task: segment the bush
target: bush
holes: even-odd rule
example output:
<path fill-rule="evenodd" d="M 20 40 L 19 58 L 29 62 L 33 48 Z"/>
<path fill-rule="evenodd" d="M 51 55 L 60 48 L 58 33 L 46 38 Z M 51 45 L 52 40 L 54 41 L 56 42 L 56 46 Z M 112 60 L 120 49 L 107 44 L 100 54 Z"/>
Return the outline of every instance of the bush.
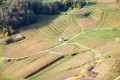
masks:
<path fill-rule="evenodd" d="M 3 0 L 0 0 L 0 6 L 2 4 Z"/>
<path fill-rule="evenodd" d="M 62 0 L 58 2 L 59 1 L 54 2 L 44 3 L 42 1 L 38 0 L 17 0 L 13 2 L 12 2 L 8 8 L 8 10 L 6 11 L 2 11 L 4 12 L 0 13 L 0 25 L 2 25 L 3 29 L 4 32 L 8 32 L 10 34 L 14 33 L 14 29 L 17 29 L 22 26 L 27 25 L 28 25 L 35 22 L 36 20 L 36 15 L 42 14 L 46 14 L 53 15 L 58 14 L 62 11 L 66 11 L 67 10 L 71 7 L 76 8 L 80 8 L 82 4 L 83 5 L 85 3 L 80 1 L 82 0 L 75 0 L 77 1 L 71 0 Z M 1 1 L 3 0 L 0 0 Z"/>

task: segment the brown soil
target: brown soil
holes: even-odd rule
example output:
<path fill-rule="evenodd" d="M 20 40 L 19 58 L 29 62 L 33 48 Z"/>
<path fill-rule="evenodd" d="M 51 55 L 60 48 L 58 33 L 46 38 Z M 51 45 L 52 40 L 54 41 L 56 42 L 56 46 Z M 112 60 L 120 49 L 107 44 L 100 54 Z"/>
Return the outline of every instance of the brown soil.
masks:
<path fill-rule="evenodd" d="M 36 71 L 41 70 L 48 66 L 53 62 L 54 62 L 62 56 L 60 56 L 52 54 L 47 54 L 43 56 L 44 57 L 39 58 L 33 62 L 29 64 L 24 63 L 24 61 L 16 62 L 3 71 L 1 74 L 5 75 L 7 77 L 20 78 L 24 78 L 30 75 L 32 75 L 33 72 L 33 75 Z"/>

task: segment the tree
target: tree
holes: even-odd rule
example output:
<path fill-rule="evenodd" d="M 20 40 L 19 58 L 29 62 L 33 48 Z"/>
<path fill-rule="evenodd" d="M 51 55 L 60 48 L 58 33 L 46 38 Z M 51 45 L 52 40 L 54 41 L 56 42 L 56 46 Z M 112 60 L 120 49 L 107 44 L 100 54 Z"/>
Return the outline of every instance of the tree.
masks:
<path fill-rule="evenodd" d="M 27 25 L 32 23 L 36 21 L 36 17 L 35 19 L 36 16 L 32 10 L 27 10 L 26 18 L 25 21 L 26 23 L 24 24 L 28 24 Z"/>
<path fill-rule="evenodd" d="M 33 10 L 33 12 L 37 15 L 41 13 L 42 9 L 42 1 L 32 1 L 27 3 L 29 4 L 28 5 L 31 10 Z"/>
<path fill-rule="evenodd" d="M 0 0 L 0 6 L 2 4 L 3 0 Z"/>
<path fill-rule="evenodd" d="M 58 14 L 63 11 L 65 11 L 69 9 L 70 7 L 74 6 L 76 8 L 80 8 L 81 6 L 80 4 L 84 5 L 82 4 L 85 3 L 80 1 L 82 0 L 63 0 L 54 2 L 44 3 L 43 4 L 42 0 L 15 0 L 8 6 L 6 7 L 8 7 L 6 11 L 4 9 L 3 12 L 0 13 L 0 25 L 4 28 L 6 28 L 3 30 L 7 29 L 7 32 L 11 34 L 12 33 L 14 32 L 14 29 L 16 29 L 22 26 L 30 24 L 35 22 L 36 20 L 36 15 L 45 14 L 53 15 Z M 1 1 L 3 0 L 0 0 Z"/>

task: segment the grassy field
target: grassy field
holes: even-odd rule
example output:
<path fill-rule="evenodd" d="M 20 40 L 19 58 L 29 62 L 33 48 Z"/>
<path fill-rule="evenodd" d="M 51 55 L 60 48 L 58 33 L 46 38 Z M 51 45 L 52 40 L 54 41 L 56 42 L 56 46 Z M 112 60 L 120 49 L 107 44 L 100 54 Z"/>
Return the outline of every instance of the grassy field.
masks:
<path fill-rule="evenodd" d="M 118 3 L 110 2 L 110 3 L 98 0 L 97 1 L 99 2 L 96 2 L 96 0 L 89 0 L 90 4 L 86 7 L 79 11 L 74 10 L 70 12 L 65 12 L 69 14 L 66 15 L 62 14 L 54 16 L 52 15 L 48 15 L 38 16 L 38 22 L 32 25 L 26 27 L 19 30 L 19 32 L 25 36 L 26 36 L 26 39 L 22 41 L 7 45 L 3 46 L 1 44 L 0 49 L 0 54 L 4 55 L 7 58 L 12 58 L 13 62 L 9 62 L 6 64 L 4 64 L 4 60 L 1 56 L 0 61 L 0 74 L 0 78 L 3 80 L 12 80 L 11 78 L 15 79 L 15 80 L 19 79 L 38 80 L 59 80 L 66 79 L 70 80 L 68 79 L 74 76 L 75 80 L 80 79 L 93 80 L 91 79 L 100 80 L 112 80 L 118 77 L 120 73 L 120 67 L 119 69 L 120 63 L 120 59 L 119 61 L 120 56 L 119 52 L 120 48 L 120 18 L 119 14 L 120 12 Z M 91 67 L 95 67 L 89 71 L 92 72 L 97 72 L 97 75 L 93 77 L 90 73 L 87 73 L 85 77 L 84 76 L 80 77 L 81 76 L 80 72 L 84 70 L 89 70 L 87 69 Z M 60 42 L 58 41 L 62 37 L 66 39 L 66 41 Z M 99 50 L 101 54 L 100 58 L 97 53 Z M 89 11 L 91 13 L 90 14 L 86 16 L 86 15 Z M 39 20 L 40 16 L 42 18 Z"/>
<path fill-rule="evenodd" d="M 93 31 L 95 30 L 91 31 L 86 31 L 85 33 L 78 37 L 73 40 L 73 42 L 81 42 L 79 43 L 83 42 L 81 43 L 91 41 L 104 40 L 109 40 L 117 38 L 120 38 L 120 30 L 114 31 L 112 31 L 112 29 L 103 30 L 105 29 L 101 30 L 103 29 L 99 30 L 97 30 Z"/>
<path fill-rule="evenodd" d="M 5 60 L 2 58 L 0 58 L 0 68 L 3 68 L 5 65 L 3 61 Z"/>

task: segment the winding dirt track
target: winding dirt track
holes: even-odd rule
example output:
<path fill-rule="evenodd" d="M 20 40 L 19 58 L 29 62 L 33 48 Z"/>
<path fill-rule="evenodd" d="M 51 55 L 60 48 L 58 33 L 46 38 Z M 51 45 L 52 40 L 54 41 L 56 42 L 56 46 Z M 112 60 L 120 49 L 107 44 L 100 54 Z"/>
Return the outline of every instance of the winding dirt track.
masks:
<path fill-rule="evenodd" d="M 45 54 L 41 56 L 43 57 L 35 57 L 34 60 L 30 61 L 29 60 L 29 59 L 26 61 L 21 62 L 23 61 L 21 61 L 17 63 L 15 63 L 10 66 L 2 72 L 2 75 L 4 75 L 8 77 L 19 78 L 24 78 L 29 76 L 30 75 L 34 74 L 36 72 L 41 70 L 47 66 L 50 66 L 48 65 L 55 62 L 53 61 L 58 61 L 56 60 L 63 58 L 61 57 L 65 55 L 64 54 L 60 55 L 57 53 L 56 52 L 52 53 L 53 52 L 49 53 L 47 52 L 54 50 L 52 49 L 56 49 L 62 47 L 63 50 L 64 46 L 68 45 L 66 44 L 68 43 L 72 40 L 81 35 L 85 33 L 86 32 L 82 32 L 80 33 L 79 33 L 74 36 L 67 41 L 59 45 L 45 50 L 32 54 L 31 55 L 17 58 L 4 58 L 7 59 L 14 59 L 12 60 L 22 59 L 27 57 L 27 58 L 31 58 L 29 57 L 33 58 L 33 56 L 36 56 L 45 53 Z M 65 73 L 64 72 L 65 76 L 62 76 L 61 74 L 54 77 L 53 78 L 52 76 L 50 80 L 54 79 L 55 77 L 56 79 L 57 80 L 58 80 L 59 77 L 63 78 L 61 77 L 67 78 L 71 76 L 75 75 L 79 73 L 80 69 L 76 69 L 76 74 L 72 74 L 73 73 L 75 72 L 74 70 L 72 72 L 72 69 L 69 73 L 69 71 Z M 103 53 L 107 53 L 105 52 L 109 53 L 111 52 L 112 54 L 111 50 L 114 49 L 113 52 L 116 51 L 117 51 L 117 49 L 119 46 L 109 48 L 109 46 L 112 46 L 110 45 L 107 46 L 109 49 L 110 50 L 102 50 L 104 49 L 101 47 L 103 47 L 106 48 L 106 46 L 98 47 L 100 46 L 94 45 L 97 46 L 97 49 L 96 47 L 97 51 L 99 48 Z M 89 30 L 92 31 L 90 32 L 104 29 L 109 29 L 111 30 L 112 28 L 97 28 L 93 30 Z M 76 59 L 72 61 L 71 60 L 70 64 L 74 63 Z M 85 45 L 91 48 L 94 47 L 94 46 L 90 47 L 92 46 L 88 46 L 87 44 Z M 78 65 L 79 63 L 79 57 L 78 59 Z M 70 72 L 71 74 L 71 75 L 68 75 Z M 73 66 L 74 65 L 70 66 L 73 67 Z M 60 52 L 59 50 L 58 52 Z M 108 65 L 107 67 L 109 67 Z M 17 65 L 19 66 L 16 66 Z"/>
<path fill-rule="evenodd" d="M 4 59 L 24 59 L 24 58 L 30 57 L 34 55 L 36 55 L 50 50 L 56 48 L 65 44 L 66 43 L 71 40 L 69 40 L 61 44 L 61 45 L 56 46 L 49 49 L 43 50 L 44 51 L 36 52 L 36 53 L 32 53 L 31 55 L 25 56 L 24 57 L 18 57 L 18 58 L 10 58 L 9 57 L 7 58 L 5 57 Z M 88 5 L 88 0 L 86 0 L 86 5 L 83 8 L 78 11 L 82 10 L 84 8 Z M 29 34 L 29 36 L 33 36 L 33 34 L 26 33 L 26 34 Z M 29 44 L 29 42 L 27 41 L 27 44 Z M 36 33 L 34 32 L 34 36 Z M 29 31 L 26 31 L 26 32 L 29 32 Z M 42 40 L 39 40 L 38 42 Z M 23 46 L 23 44 L 20 45 Z M 37 37 L 39 38 L 38 36 Z M 46 45 L 46 44 L 43 44 Z M 77 35 L 78 35 L 79 33 Z M 28 30 L 28 29 L 27 30 Z M 30 30 L 31 31 L 31 30 Z M 27 35 L 28 36 L 28 35 Z M 74 38 L 74 37 L 73 37 Z M 36 40 L 36 39 L 35 39 Z M 33 40 L 34 41 L 34 40 Z M 13 44 L 14 45 L 14 44 Z M 48 44 L 47 44 L 48 45 Z M 12 48 L 12 47 L 11 47 Z M 14 48 L 15 49 L 15 48 Z M 40 49 L 41 50 L 41 49 Z M 17 55 L 17 54 L 16 54 Z"/>

